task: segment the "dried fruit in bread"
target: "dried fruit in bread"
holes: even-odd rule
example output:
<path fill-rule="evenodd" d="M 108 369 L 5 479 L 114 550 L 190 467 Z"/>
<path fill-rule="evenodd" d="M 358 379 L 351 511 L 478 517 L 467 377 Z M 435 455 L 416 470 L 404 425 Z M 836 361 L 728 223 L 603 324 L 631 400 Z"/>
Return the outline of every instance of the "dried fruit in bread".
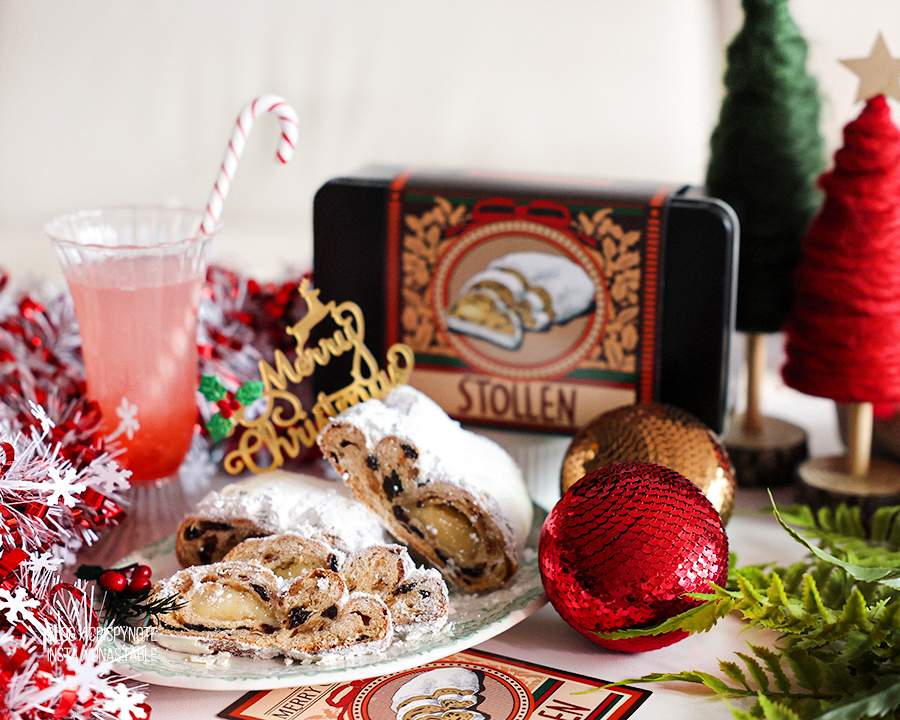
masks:
<path fill-rule="evenodd" d="M 515 575 L 532 521 L 532 505 L 517 465 L 503 448 L 486 438 L 463 428 L 426 395 L 405 384 L 391 390 L 382 400 L 371 399 L 346 409 L 330 421 L 317 440 L 325 456 L 346 481 L 356 496 L 380 516 L 390 533 L 428 559 L 456 584 L 471 591 L 490 590 L 504 585 Z"/>
<path fill-rule="evenodd" d="M 305 659 L 381 652 L 391 644 L 393 627 L 389 610 L 379 597 L 358 593 L 350 594 L 344 580 L 337 572 L 317 568 L 287 584 L 280 583 L 272 571 L 256 563 L 229 561 L 184 569 L 154 587 L 154 596 L 163 597 L 174 595 L 181 605 L 172 611 L 155 616 L 152 638 L 160 646 L 179 651 L 197 653 L 225 652 L 246 657 L 267 658 L 282 656 Z"/>
<path fill-rule="evenodd" d="M 390 610 L 395 630 L 406 632 L 413 630 L 420 632 L 436 630 L 446 622 L 449 610 L 449 593 L 445 582 L 438 571 L 432 568 L 417 567 L 405 547 L 394 544 L 371 546 L 350 554 L 341 570 L 351 590 L 375 595 L 382 598 Z"/>
<path fill-rule="evenodd" d="M 379 596 L 390 609 L 395 629 L 408 633 L 414 630 L 418 632 L 432 631 L 445 624 L 449 610 L 449 595 L 446 584 L 440 573 L 433 569 L 417 567 L 406 548 L 397 544 L 373 545 L 347 555 L 321 541 L 292 534 L 284 534 L 247 540 L 231 550 L 225 559 L 257 563 L 273 571 L 279 577 L 287 581 L 302 576 L 314 569 L 321 568 L 339 572 L 344 578 L 351 593 L 360 592 Z"/>
<path fill-rule="evenodd" d="M 340 484 L 307 475 L 280 471 L 275 471 L 230 484 L 221 490 L 209 493 L 181 523 L 176 535 L 176 556 L 183 567 L 221 561 L 231 549 L 248 538 L 262 537 L 280 533 L 292 532 L 319 539 L 339 549 L 348 551 L 387 540 L 379 519 L 363 505 L 354 499 Z"/>

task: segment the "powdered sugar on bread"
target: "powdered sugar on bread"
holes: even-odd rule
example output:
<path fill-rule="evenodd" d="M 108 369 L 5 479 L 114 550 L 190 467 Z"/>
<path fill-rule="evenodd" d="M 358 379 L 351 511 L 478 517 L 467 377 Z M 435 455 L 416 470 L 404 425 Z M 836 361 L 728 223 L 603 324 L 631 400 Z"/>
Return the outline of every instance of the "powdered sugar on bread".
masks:
<path fill-rule="evenodd" d="M 370 400 L 348 408 L 337 420 L 355 425 L 364 431 L 367 441 L 367 450 L 373 453 L 377 441 L 386 436 L 397 436 L 413 442 L 418 452 L 417 465 L 421 474 L 431 479 L 449 482 L 484 497 L 484 502 L 492 506 L 496 514 L 507 521 L 517 545 L 523 547 L 532 523 L 532 505 L 519 468 L 507 451 L 491 440 L 466 429 L 447 415 L 441 407 L 428 396 L 405 384 L 390 391 L 383 400 Z"/>
<path fill-rule="evenodd" d="M 349 495 L 344 488 L 314 476 L 283 471 L 273 471 L 262 475 L 250 477 L 227 486 L 220 491 L 209 494 L 199 502 L 193 515 L 213 520 L 227 520 L 243 517 L 251 519 L 268 534 L 292 532 L 309 536 L 331 538 L 330 543 L 343 550 L 352 550 L 385 540 L 385 534 L 377 518 L 370 511 Z"/>
<path fill-rule="evenodd" d="M 234 547 L 247 538 L 292 532 L 321 540 L 345 552 L 388 541 L 387 536 L 377 516 L 355 499 L 342 484 L 307 475 L 280 471 L 274 471 L 233 483 L 216 492 L 209 493 L 182 522 L 176 535 L 176 553 L 183 566 L 220 561 Z"/>
<path fill-rule="evenodd" d="M 517 465 L 505 450 L 491 440 L 463 428 L 426 395 L 408 385 L 392 389 L 383 400 L 372 399 L 348 408 L 329 423 L 318 439 L 325 456 L 348 483 L 356 496 L 381 516 L 391 533 L 428 558 L 450 579 L 468 590 L 493 590 L 512 579 L 532 523 L 532 505 Z"/>

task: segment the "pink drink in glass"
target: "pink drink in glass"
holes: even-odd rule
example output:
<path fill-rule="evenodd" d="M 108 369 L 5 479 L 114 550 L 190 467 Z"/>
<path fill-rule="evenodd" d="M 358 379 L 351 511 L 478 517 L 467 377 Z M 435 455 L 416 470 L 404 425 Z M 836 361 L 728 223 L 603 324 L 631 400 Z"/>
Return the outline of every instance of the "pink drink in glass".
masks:
<path fill-rule="evenodd" d="M 79 321 L 89 396 L 99 404 L 103 418 L 102 435 L 126 448 L 124 464 L 132 473 L 131 482 L 154 480 L 175 473 L 189 449 L 197 415 L 196 390 L 198 385 L 196 331 L 200 281 L 196 279 L 173 284 L 133 288 L 90 287 L 73 280 L 69 284 Z"/>
<path fill-rule="evenodd" d="M 72 296 L 82 341 L 88 396 L 99 404 L 103 419 L 101 433 L 107 442 L 125 448 L 118 461 L 131 472 L 131 483 L 154 481 L 159 484 L 172 481 L 191 444 L 197 415 L 198 362 L 196 340 L 197 313 L 204 270 L 206 236 L 197 237 L 195 225 L 199 225 L 199 215 L 176 211 L 140 208 L 87 213 L 56 220 L 47 230 L 56 245 Z"/>

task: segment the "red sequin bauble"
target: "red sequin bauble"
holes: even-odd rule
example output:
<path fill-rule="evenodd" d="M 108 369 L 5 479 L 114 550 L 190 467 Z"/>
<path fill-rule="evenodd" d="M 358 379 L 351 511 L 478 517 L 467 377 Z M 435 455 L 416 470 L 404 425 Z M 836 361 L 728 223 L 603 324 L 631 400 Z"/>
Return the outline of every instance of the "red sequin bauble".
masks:
<path fill-rule="evenodd" d="M 585 475 L 556 504 L 543 525 L 539 546 L 540 571 L 549 600 L 563 619 L 582 634 L 603 647 L 633 652 L 662 648 L 686 637 L 688 633 L 679 631 L 632 639 L 606 640 L 596 637 L 595 632 L 651 627 L 700 603 L 694 599 L 683 597 L 684 593 L 710 592 L 709 581 L 723 586 L 728 576 L 728 541 L 721 518 L 715 508 L 694 484 L 675 471 L 659 465 L 638 462 L 609 465 Z"/>

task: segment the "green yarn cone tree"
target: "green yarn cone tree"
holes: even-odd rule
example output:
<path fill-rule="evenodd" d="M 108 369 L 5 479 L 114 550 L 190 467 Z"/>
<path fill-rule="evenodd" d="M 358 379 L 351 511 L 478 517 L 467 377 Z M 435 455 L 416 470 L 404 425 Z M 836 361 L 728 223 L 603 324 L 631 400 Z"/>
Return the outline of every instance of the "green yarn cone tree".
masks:
<path fill-rule="evenodd" d="M 820 105 L 817 82 L 806 71 L 807 44 L 789 13 L 786 0 L 742 0 L 745 22 L 727 49 L 727 67 L 724 77 L 725 95 L 711 140 L 711 154 L 706 181 L 709 192 L 732 205 L 740 219 L 740 243 L 736 327 L 746 333 L 774 333 L 782 329 L 791 303 L 791 275 L 799 258 L 801 239 L 821 200 L 815 181 L 825 167 L 824 146 L 819 130 Z"/>
<path fill-rule="evenodd" d="M 806 457 L 806 433 L 799 428 L 774 418 L 764 418 L 761 411 L 762 379 L 766 371 L 766 335 L 781 331 L 791 304 L 792 274 L 800 256 L 800 242 L 822 199 L 815 182 L 825 166 L 824 143 L 819 130 L 820 103 L 817 82 L 806 72 L 807 44 L 790 15 L 786 0 L 742 0 L 744 23 L 727 48 L 727 65 L 724 77 L 725 93 L 713 134 L 706 182 L 709 193 L 729 203 L 738 215 L 740 227 L 736 328 L 747 334 L 747 382 L 746 412 L 724 441 L 736 465 L 739 482 L 745 485 L 782 485 L 792 481 L 794 465 Z"/>

